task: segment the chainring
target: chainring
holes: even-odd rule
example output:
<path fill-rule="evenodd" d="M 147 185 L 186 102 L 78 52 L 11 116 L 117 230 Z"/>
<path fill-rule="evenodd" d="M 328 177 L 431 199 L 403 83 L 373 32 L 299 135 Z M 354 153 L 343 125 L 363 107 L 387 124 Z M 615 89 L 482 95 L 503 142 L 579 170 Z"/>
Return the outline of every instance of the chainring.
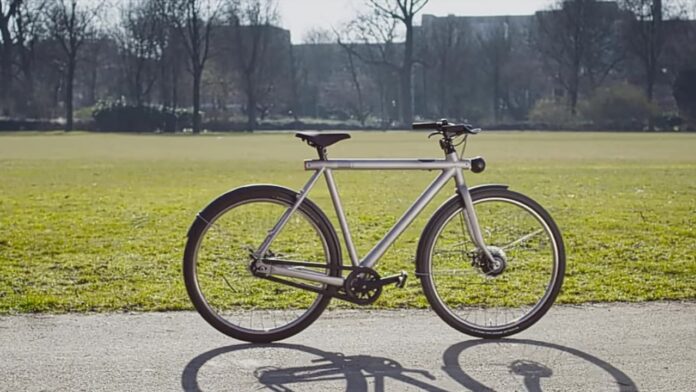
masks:
<path fill-rule="evenodd" d="M 381 294 L 382 290 L 382 285 L 370 283 L 378 283 L 381 279 L 378 273 L 372 269 L 364 267 L 360 267 L 353 270 L 346 279 L 344 285 L 344 290 L 354 303 L 361 305 L 367 305 L 371 304 L 377 300 Z"/>

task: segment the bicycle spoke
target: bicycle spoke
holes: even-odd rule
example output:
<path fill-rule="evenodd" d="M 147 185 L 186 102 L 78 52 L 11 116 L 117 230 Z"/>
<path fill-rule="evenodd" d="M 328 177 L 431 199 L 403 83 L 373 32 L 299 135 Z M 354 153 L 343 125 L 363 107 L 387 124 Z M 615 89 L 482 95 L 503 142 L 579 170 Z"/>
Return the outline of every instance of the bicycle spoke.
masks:
<path fill-rule="evenodd" d="M 441 276 L 450 276 L 465 275 L 478 274 L 478 271 L 472 269 L 470 270 L 435 270 L 431 272 L 432 275 Z"/>
<path fill-rule="evenodd" d="M 223 274 L 222 278 L 225 282 L 232 292 L 237 292 L 237 290 L 235 290 L 224 275 Z"/>
<path fill-rule="evenodd" d="M 222 235 L 223 237 L 234 238 L 234 236 L 228 230 L 224 229 L 216 222 L 205 222 L 209 225 L 208 226 L 209 231 L 211 228 L 218 232 L 218 234 Z"/>
<path fill-rule="evenodd" d="M 433 251 L 434 256 L 435 255 L 468 255 L 468 252 L 462 252 L 461 250 L 449 249 L 442 249 L 444 250 L 439 250 Z"/>
<path fill-rule="evenodd" d="M 513 247 L 525 242 L 530 239 L 539 234 L 544 232 L 543 228 L 538 230 L 532 233 L 526 235 L 502 247 L 501 248 L 501 249 L 506 250 Z"/>

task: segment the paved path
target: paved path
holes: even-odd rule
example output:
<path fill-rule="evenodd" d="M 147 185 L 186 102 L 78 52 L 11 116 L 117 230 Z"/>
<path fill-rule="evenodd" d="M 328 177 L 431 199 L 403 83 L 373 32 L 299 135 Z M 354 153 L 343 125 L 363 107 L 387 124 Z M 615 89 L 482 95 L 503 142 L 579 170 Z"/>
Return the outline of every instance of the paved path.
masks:
<path fill-rule="evenodd" d="M 535 326 L 511 339 L 493 342 L 470 338 L 453 330 L 428 311 L 352 311 L 328 312 L 303 333 L 284 342 L 267 346 L 254 346 L 229 339 L 209 327 L 197 314 L 188 312 L 173 313 L 42 316 L 0 317 L 0 390 L 111 390 L 115 391 L 212 390 L 242 391 L 257 390 L 337 391 L 474 390 L 527 391 L 696 391 L 696 303 L 654 303 L 635 305 L 605 305 L 574 307 L 555 307 Z"/>

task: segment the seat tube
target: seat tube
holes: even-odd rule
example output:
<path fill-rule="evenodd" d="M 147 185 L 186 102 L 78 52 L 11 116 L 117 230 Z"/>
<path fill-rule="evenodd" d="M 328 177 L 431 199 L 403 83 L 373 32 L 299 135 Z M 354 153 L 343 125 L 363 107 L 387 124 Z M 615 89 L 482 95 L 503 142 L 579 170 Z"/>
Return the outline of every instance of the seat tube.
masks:
<path fill-rule="evenodd" d="M 356 250 L 352 238 L 339 195 L 331 169 L 328 169 L 324 172 L 327 184 L 334 207 L 341 229 L 351 262 L 352 266 L 358 266 L 358 259 Z"/>

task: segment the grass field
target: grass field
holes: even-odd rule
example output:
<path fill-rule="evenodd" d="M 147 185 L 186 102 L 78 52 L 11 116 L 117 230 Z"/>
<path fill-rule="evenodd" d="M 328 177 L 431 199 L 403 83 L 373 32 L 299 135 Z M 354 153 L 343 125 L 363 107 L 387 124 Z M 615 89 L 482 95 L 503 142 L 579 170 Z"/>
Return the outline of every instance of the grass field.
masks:
<path fill-rule="evenodd" d="M 248 183 L 276 183 L 298 189 L 310 175 L 302 170 L 302 159 L 314 157 L 314 152 L 290 134 L 178 136 L 141 136 L 55 133 L 51 134 L 0 134 L 0 313 L 129 310 L 171 310 L 191 308 L 182 280 L 181 261 L 186 231 L 197 211 L 226 190 Z M 469 184 L 504 183 L 538 201 L 552 213 L 565 237 L 568 259 L 566 279 L 559 303 L 696 299 L 696 134 L 537 133 L 493 132 L 471 138 L 467 155 L 485 155 L 489 169 L 480 175 L 468 174 Z M 335 174 L 360 256 L 365 254 L 436 175 L 428 172 L 343 172 Z M 354 133 L 353 138 L 329 149 L 332 157 L 440 157 L 436 142 L 414 133 Z M 435 208 L 452 192 L 444 192 L 394 245 L 377 268 L 384 275 L 402 270 L 411 271 L 419 232 Z M 405 290 L 387 289 L 376 305 L 386 307 L 427 306 L 417 280 L 412 277 Z M 322 183 L 309 195 L 335 220 L 329 196 Z"/>

